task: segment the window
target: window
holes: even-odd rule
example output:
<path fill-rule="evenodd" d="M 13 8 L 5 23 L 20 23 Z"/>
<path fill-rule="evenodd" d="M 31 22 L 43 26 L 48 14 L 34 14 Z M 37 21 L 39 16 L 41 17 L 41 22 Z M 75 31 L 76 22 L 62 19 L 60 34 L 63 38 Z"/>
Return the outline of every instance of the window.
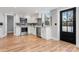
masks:
<path fill-rule="evenodd" d="M 65 32 L 73 32 L 73 10 L 69 10 L 71 11 L 66 11 L 62 13 L 62 31 Z"/>

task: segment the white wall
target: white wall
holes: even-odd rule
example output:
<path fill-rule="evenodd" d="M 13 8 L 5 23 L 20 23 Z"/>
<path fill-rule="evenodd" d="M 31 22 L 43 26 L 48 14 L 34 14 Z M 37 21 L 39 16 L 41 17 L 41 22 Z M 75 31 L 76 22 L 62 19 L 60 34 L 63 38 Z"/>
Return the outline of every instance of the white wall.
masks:
<path fill-rule="evenodd" d="M 4 16 L 1 12 L 0 17 L 0 22 L 3 23 L 3 26 L 0 26 L 0 38 L 4 37 L 5 33 L 5 23 Z"/>
<path fill-rule="evenodd" d="M 52 30 L 51 28 L 52 32 L 51 31 L 52 35 L 52 39 L 59 40 L 58 33 L 59 35 L 58 31 L 59 33 L 58 29 L 59 25 L 58 20 L 58 11 L 59 10 L 55 9 L 51 11 L 52 15 Z M 57 25 L 54 24 L 57 23 Z"/>
<path fill-rule="evenodd" d="M 76 14 L 76 46 L 79 47 L 79 7 L 77 7 L 76 10 L 77 11 Z"/>

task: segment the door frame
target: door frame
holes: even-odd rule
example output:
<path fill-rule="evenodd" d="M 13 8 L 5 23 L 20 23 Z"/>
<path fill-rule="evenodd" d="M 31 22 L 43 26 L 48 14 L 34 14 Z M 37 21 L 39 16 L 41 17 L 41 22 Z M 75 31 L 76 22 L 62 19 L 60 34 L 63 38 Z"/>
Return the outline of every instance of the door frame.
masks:
<path fill-rule="evenodd" d="M 74 19 L 75 28 L 74 26 L 75 31 L 74 29 L 75 39 L 75 45 L 76 43 L 76 7 L 72 8 L 71 8 L 64 10 L 60 11 L 60 39 L 61 41 L 62 29 L 62 14 L 61 13 L 65 11 L 74 10 L 75 10 L 74 14 L 75 18 L 74 16 L 75 21 Z"/>
<path fill-rule="evenodd" d="M 5 35 L 6 37 L 8 32 L 7 31 L 7 16 L 9 15 L 13 16 L 13 36 L 14 34 L 14 26 L 15 22 L 14 24 L 15 16 L 15 15 L 10 13 L 6 13 L 5 16 Z"/>

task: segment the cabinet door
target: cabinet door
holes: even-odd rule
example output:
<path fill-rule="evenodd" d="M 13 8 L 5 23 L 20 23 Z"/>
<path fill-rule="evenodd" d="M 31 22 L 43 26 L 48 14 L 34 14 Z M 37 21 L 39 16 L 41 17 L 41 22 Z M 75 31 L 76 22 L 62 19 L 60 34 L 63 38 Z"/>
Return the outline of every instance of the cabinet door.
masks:
<path fill-rule="evenodd" d="M 19 36 L 21 31 L 20 27 L 17 26 L 16 29 L 16 34 L 14 35 Z"/>
<path fill-rule="evenodd" d="M 46 39 L 52 39 L 52 34 L 51 31 L 52 33 L 51 29 L 53 28 L 49 27 L 46 27 Z"/>
<path fill-rule="evenodd" d="M 30 17 L 32 18 L 27 18 L 27 23 L 36 23 L 37 22 L 36 17 Z"/>
<path fill-rule="evenodd" d="M 36 31 L 35 27 L 31 27 L 33 26 L 29 27 L 28 28 L 28 34 L 31 34 L 36 35 Z"/>
<path fill-rule="evenodd" d="M 46 31 L 44 27 L 42 27 L 41 30 L 41 37 L 44 38 L 47 36 L 45 35 L 46 33 Z"/>
<path fill-rule="evenodd" d="M 4 28 L 0 28 L 0 38 L 3 37 L 4 34 L 3 29 Z"/>

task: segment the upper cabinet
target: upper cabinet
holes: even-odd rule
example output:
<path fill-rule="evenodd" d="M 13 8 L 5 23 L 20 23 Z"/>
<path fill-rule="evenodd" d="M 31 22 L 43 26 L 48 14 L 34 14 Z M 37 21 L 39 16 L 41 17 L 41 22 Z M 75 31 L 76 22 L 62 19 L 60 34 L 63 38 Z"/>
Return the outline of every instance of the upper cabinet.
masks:
<path fill-rule="evenodd" d="M 37 23 L 36 17 L 29 17 L 31 18 L 27 19 L 27 23 Z"/>
<path fill-rule="evenodd" d="M 38 13 L 34 14 L 27 18 L 26 16 L 27 20 L 27 23 L 34 23 L 45 24 L 43 25 L 48 26 L 52 25 L 51 21 L 52 23 L 52 17 L 50 13 L 44 13 L 46 14 L 41 13 Z"/>
<path fill-rule="evenodd" d="M 30 23 L 31 21 L 31 17 L 30 16 L 26 16 L 27 20 L 27 23 Z"/>
<path fill-rule="evenodd" d="M 42 13 L 37 13 L 37 18 L 42 18 Z"/>
<path fill-rule="evenodd" d="M 26 16 L 27 20 L 27 23 L 36 23 L 37 21 L 35 16 Z"/>
<path fill-rule="evenodd" d="M 41 13 L 36 13 L 28 17 L 27 23 L 37 23 L 39 19 L 43 18 L 42 17 Z"/>

